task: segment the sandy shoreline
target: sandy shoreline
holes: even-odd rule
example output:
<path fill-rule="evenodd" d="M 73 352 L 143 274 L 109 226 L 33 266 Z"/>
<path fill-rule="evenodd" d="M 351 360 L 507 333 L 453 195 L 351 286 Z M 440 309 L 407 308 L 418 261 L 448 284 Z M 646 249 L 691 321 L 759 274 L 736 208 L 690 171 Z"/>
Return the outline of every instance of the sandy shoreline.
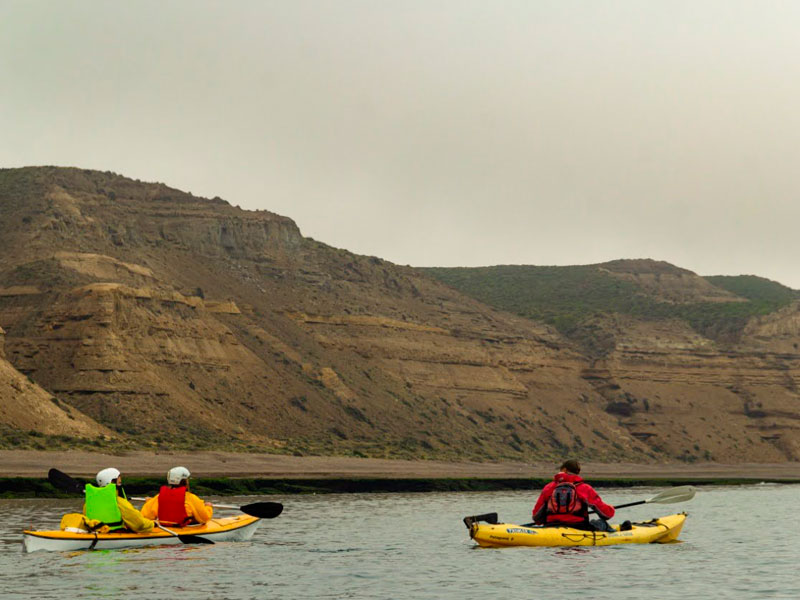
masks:
<path fill-rule="evenodd" d="M 190 469 L 196 477 L 258 477 L 280 479 L 325 478 L 337 479 L 358 478 L 383 478 L 392 479 L 415 478 L 548 478 L 558 469 L 555 463 L 521 463 L 515 462 L 493 463 L 395 460 L 339 457 L 303 457 L 263 454 L 246 454 L 219 452 L 173 453 L 128 452 L 117 455 L 71 451 L 0 451 L 0 477 L 46 477 L 48 469 L 54 467 L 76 476 L 89 476 L 108 466 L 114 466 L 125 474 L 141 476 L 160 476 L 173 466 L 182 465 Z M 775 479 L 800 481 L 800 463 L 751 463 L 735 464 L 701 463 L 642 464 L 622 463 L 607 464 L 583 463 L 583 474 L 589 479 L 619 479 L 623 478 L 662 479 L 690 478 L 703 479 Z"/>

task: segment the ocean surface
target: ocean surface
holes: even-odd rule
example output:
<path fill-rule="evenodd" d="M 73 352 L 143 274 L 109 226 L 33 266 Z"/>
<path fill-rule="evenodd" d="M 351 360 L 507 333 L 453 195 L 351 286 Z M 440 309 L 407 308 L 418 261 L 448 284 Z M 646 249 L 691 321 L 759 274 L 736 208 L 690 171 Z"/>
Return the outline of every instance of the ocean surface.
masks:
<path fill-rule="evenodd" d="M 800 526 L 797 515 L 800 504 L 800 485 L 764 485 L 701 487 L 693 500 L 679 504 L 649 504 L 620 510 L 613 521 L 646 519 L 686 510 L 689 514 L 679 543 L 601 547 L 477 549 L 462 522 L 463 516 L 496 511 L 504 521 L 526 523 L 537 492 L 507 492 L 327 495 L 267 497 L 286 505 L 282 516 L 264 521 L 251 542 L 172 546 L 121 551 L 49 552 L 23 553 L 22 528 L 57 529 L 62 513 L 80 510 L 79 500 L 0 500 L 0 599 L 88 598 L 245 599 L 362 598 L 366 599 L 427 598 L 445 599 L 492 598 L 680 599 L 703 598 L 722 599 L 800 598 Z M 614 505 L 650 498 L 664 488 L 601 489 L 603 499 Z M 229 504 L 253 502 L 255 498 L 215 498 Z"/>

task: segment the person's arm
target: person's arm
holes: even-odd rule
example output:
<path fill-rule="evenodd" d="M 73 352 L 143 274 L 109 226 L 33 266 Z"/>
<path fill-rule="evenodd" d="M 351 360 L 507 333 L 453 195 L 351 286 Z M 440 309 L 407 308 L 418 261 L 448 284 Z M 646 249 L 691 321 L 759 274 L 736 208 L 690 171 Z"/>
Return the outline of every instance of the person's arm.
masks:
<path fill-rule="evenodd" d="M 613 517 L 615 513 L 614 507 L 603 502 L 602 500 L 595 490 L 588 484 L 579 485 L 579 492 L 589 509 L 594 509 L 601 518 L 605 519 L 609 519 Z"/>
<path fill-rule="evenodd" d="M 192 493 L 187 492 L 185 496 L 185 506 L 187 514 L 191 516 L 199 523 L 206 523 L 213 517 L 213 507 L 208 504 L 203 502 L 199 497 Z"/>
<path fill-rule="evenodd" d="M 538 499 L 532 512 L 532 516 L 535 523 L 540 524 L 544 523 L 547 513 L 546 504 L 552 492 L 552 484 L 547 484 L 540 494 Z"/>
<path fill-rule="evenodd" d="M 129 529 L 137 533 L 149 532 L 153 529 L 154 525 L 153 521 L 142 516 L 140 512 L 132 506 L 130 502 L 124 498 L 118 497 L 117 502 L 121 515 L 123 521 Z"/>
<path fill-rule="evenodd" d="M 157 518 L 158 514 L 158 496 L 147 499 L 142 508 L 141 511 L 142 516 L 148 519 L 152 520 Z"/>

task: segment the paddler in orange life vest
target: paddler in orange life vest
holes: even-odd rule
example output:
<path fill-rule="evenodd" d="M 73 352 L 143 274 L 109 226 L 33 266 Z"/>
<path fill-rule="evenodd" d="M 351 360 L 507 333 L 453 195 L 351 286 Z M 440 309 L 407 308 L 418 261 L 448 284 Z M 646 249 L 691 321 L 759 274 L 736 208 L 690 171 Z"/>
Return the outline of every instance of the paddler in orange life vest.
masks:
<path fill-rule="evenodd" d="M 581 468 L 579 462 L 573 458 L 562 464 L 553 481 L 547 484 L 542 491 L 533 510 L 534 523 L 552 525 L 564 525 L 580 529 L 606 531 L 611 530 L 606 520 L 614 516 L 615 510 L 613 506 L 605 504 L 595 490 L 579 476 Z M 594 509 L 600 518 L 589 521 L 589 509 Z"/>
<path fill-rule="evenodd" d="M 100 521 L 107 525 L 110 531 L 116 531 L 126 529 L 138 533 L 151 531 L 154 525 L 153 521 L 145 517 L 128 501 L 122 486 L 122 477 L 120 471 L 114 468 L 106 468 L 97 473 L 96 477 L 97 487 L 91 484 L 85 484 L 85 496 L 84 513 L 87 519 Z"/>
<path fill-rule="evenodd" d="M 183 526 L 195 523 L 206 523 L 212 518 L 213 508 L 211 504 L 205 503 L 197 496 L 189 491 L 189 483 L 190 471 L 184 467 L 174 467 L 167 472 L 167 485 L 162 486 L 158 495 L 147 500 L 142 509 L 142 514 L 163 524 L 168 525 Z"/>

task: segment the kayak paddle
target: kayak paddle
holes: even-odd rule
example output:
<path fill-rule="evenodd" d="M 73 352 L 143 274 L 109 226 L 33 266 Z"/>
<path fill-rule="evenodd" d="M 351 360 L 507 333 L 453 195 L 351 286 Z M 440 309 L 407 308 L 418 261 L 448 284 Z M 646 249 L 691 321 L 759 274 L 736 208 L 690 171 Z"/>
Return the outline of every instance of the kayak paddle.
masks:
<path fill-rule="evenodd" d="M 618 505 L 614 506 L 615 510 L 632 506 L 650 503 L 665 504 L 682 502 L 690 500 L 695 496 L 696 491 L 694 487 L 690 485 L 686 485 L 668 489 L 648 499 Z M 532 527 L 536 523 L 528 523 L 521 525 L 525 527 Z M 591 512 L 596 513 L 593 509 Z"/>
<path fill-rule="evenodd" d="M 257 502 L 240 506 L 213 503 L 209 503 L 212 507 L 225 509 L 238 510 L 253 517 L 268 519 L 274 518 L 280 515 L 283 510 L 283 504 L 275 502 Z M 146 502 L 148 498 L 138 497 L 130 497 L 131 500 Z"/>
<path fill-rule="evenodd" d="M 215 542 L 197 535 L 192 535 L 180 534 L 163 526 L 157 521 L 154 521 L 154 525 L 173 536 L 179 538 L 180 541 L 185 544 L 208 544 L 213 545 Z"/>
<path fill-rule="evenodd" d="M 62 472 L 57 469 L 53 468 L 48 471 L 48 480 L 53 486 L 66 492 L 83 495 L 84 493 L 84 485 L 77 480 Z M 178 538 L 185 544 L 214 544 L 213 541 L 194 535 L 189 535 L 179 534 L 162 526 L 156 522 L 155 526 Z"/>
<path fill-rule="evenodd" d="M 84 493 L 84 484 L 64 473 L 55 468 L 51 468 L 48 473 L 48 481 L 56 488 L 66 492 L 83 495 Z"/>
<path fill-rule="evenodd" d="M 238 510 L 253 517 L 269 519 L 279 516 L 283 510 L 283 505 L 280 503 L 263 501 L 265 502 L 257 502 L 241 506 L 228 505 L 222 504 L 212 504 L 213 507 L 218 508 Z"/>
<path fill-rule="evenodd" d="M 614 506 L 615 510 L 617 509 L 644 504 L 651 503 L 666 504 L 687 501 L 693 498 L 696 492 L 695 488 L 689 485 L 668 489 L 648 499 Z M 596 509 L 590 509 L 589 513 L 597 514 Z"/>
<path fill-rule="evenodd" d="M 649 503 L 667 504 L 687 501 L 693 498 L 696 492 L 695 488 L 689 485 L 668 489 L 648 499 L 614 506 L 615 509 L 622 508 Z"/>

